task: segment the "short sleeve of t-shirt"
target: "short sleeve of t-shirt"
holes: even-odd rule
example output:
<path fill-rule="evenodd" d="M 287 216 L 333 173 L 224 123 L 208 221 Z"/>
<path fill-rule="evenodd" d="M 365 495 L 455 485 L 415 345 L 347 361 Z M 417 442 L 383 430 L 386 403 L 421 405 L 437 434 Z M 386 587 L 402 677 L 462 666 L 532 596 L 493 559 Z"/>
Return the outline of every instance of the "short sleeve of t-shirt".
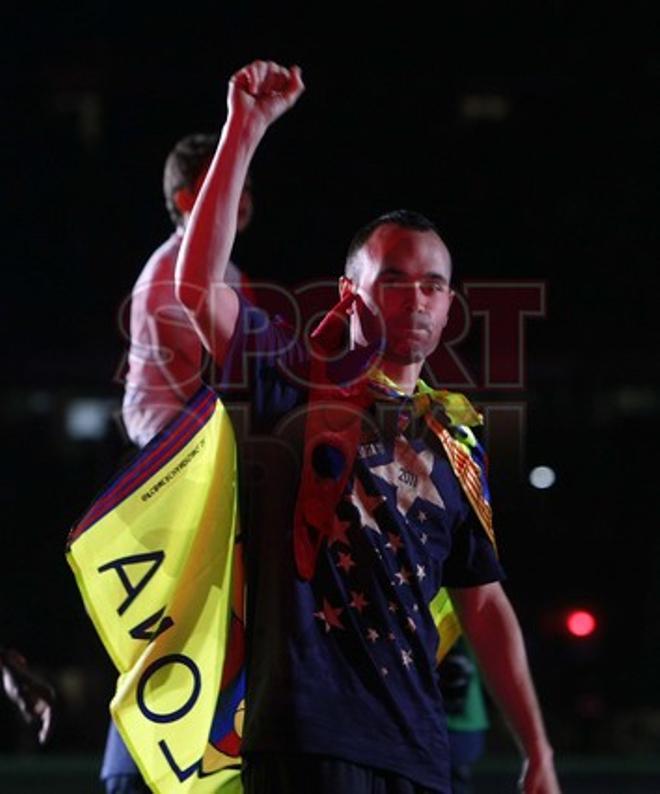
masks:
<path fill-rule="evenodd" d="M 276 318 L 271 320 L 268 314 L 254 305 L 237 291 L 239 311 L 233 335 L 215 378 L 215 387 L 223 397 L 246 397 L 252 406 L 253 416 L 258 417 L 259 424 L 267 423 L 275 416 L 290 410 L 303 399 L 304 378 L 301 374 L 305 366 L 305 352 L 302 344 L 296 337 L 294 330 Z"/>
<path fill-rule="evenodd" d="M 267 313 L 253 304 L 237 290 L 236 294 L 239 302 L 239 310 L 234 330 L 223 361 L 220 365 L 217 387 L 223 390 L 239 389 L 249 387 L 252 365 L 271 366 L 278 362 L 293 365 L 301 359 L 302 352 L 300 343 L 296 341 L 294 330 L 277 318 L 272 320 Z"/>
<path fill-rule="evenodd" d="M 454 531 L 451 553 L 445 562 L 443 570 L 443 585 L 449 587 L 469 587 L 476 586 L 505 579 L 506 575 L 495 550 L 473 510 L 469 508 L 465 519 Z"/>

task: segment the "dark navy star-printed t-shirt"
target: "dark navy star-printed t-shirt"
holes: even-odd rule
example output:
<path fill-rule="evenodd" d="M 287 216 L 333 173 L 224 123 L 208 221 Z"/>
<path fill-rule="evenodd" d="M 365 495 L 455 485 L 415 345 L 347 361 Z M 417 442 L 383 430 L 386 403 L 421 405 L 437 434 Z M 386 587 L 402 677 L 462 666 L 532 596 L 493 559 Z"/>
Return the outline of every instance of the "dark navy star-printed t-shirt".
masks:
<path fill-rule="evenodd" d="M 334 534 L 322 544 L 313 578 L 306 582 L 297 575 L 293 551 L 293 517 L 299 485 L 307 390 L 297 378 L 306 353 L 284 327 L 272 322 L 244 299 L 223 371 L 223 382 L 242 387 L 243 401 L 236 389 L 220 390 L 231 413 L 239 444 L 242 530 L 245 534 L 247 577 L 247 694 L 242 753 L 295 752 L 319 754 L 393 772 L 439 792 L 450 792 L 448 741 L 435 661 L 439 638 L 428 605 L 441 586 L 467 587 L 499 580 L 504 576 L 491 545 L 472 510 L 437 439 L 422 422 L 404 425 L 400 417 L 375 409 L 366 417 L 353 471 L 338 507 Z"/>

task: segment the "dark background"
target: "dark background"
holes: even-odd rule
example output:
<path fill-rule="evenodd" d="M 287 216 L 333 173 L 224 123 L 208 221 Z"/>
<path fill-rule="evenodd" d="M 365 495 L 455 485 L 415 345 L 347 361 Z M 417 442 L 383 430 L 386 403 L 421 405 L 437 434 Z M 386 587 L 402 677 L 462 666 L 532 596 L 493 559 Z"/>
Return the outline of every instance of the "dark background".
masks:
<path fill-rule="evenodd" d="M 454 256 L 459 284 L 464 279 L 528 280 L 546 285 L 547 316 L 526 320 L 524 388 L 467 391 L 474 402 L 515 403 L 524 409 L 521 431 L 491 439 L 497 534 L 508 575 L 507 589 L 519 613 L 553 740 L 563 753 L 649 753 L 659 740 L 660 556 L 656 494 L 659 409 L 656 343 L 658 165 L 660 59 L 652 4 L 623 3 L 615 10 L 563 1 L 531 4 L 437 3 L 433 20 L 422 4 L 329 6 L 272 4 L 268 11 L 252 3 L 143 4 L 139 3 L 5 4 L 2 38 L 2 243 L 3 265 L 2 469 L 1 642 L 15 645 L 56 682 L 60 698 L 60 722 L 48 752 L 101 752 L 114 673 L 87 617 L 63 553 L 66 533 L 128 451 L 119 425 L 110 418 L 101 439 L 79 440 L 67 434 L 67 418 L 76 400 L 94 399 L 112 415 L 122 395 L 116 374 L 125 346 L 118 323 L 119 310 L 147 256 L 171 232 L 160 189 L 163 160 L 176 139 L 193 130 L 218 130 L 224 117 L 226 83 L 231 73 L 257 56 L 302 65 L 307 90 L 296 107 L 270 130 L 254 163 L 256 215 L 234 258 L 252 275 L 287 284 L 339 274 L 348 240 L 356 228 L 380 212 L 406 205 L 436 219 Z M 560 619 L 573 605 L 593 609 L 600 623 L 589 640 L 570 639 Z M 3 706 L 0 751 L 35 749 Z M 482 321 L 477 316 L 459 353 L 478 370 L 484 342 Z M 558 482 L 546 492 L 531 488 L 526 475 L 537 463 L 553 466 Z"/>

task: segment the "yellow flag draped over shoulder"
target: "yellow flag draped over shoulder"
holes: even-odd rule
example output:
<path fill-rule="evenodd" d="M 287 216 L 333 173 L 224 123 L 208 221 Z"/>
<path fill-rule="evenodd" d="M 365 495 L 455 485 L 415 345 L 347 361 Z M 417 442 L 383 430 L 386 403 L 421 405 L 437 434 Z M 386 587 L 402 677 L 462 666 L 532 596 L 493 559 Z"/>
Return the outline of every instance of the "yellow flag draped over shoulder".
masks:
<path fill-rule="evenodd" d="M 236 794 L 241 791 L 239 754 L 244 703 L 243 574 L 237 510 L 236 447 L 231 422 L 214 392 L 204 388 L 187 404 L 186 410 L 147 446 L 102 493 L 68 535 L 67 554 L 87 610 L 120 675 L 110 710 L 121 734 L 152 791 Z"/>

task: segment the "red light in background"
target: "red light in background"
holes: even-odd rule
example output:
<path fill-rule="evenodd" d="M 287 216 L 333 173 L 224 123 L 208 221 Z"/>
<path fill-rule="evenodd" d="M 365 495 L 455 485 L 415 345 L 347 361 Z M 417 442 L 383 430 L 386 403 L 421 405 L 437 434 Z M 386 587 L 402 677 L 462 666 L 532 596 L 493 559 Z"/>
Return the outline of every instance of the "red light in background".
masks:
<path fill-rule="evenodd" d="M 594 616 L 591 612 L 584 610 L 573 610 L 568 615 L 565 622 L 566 627 L 570 634 L 579 638 L 590 636 L 595 630 L 597 626 L 597 622 Z"/>

